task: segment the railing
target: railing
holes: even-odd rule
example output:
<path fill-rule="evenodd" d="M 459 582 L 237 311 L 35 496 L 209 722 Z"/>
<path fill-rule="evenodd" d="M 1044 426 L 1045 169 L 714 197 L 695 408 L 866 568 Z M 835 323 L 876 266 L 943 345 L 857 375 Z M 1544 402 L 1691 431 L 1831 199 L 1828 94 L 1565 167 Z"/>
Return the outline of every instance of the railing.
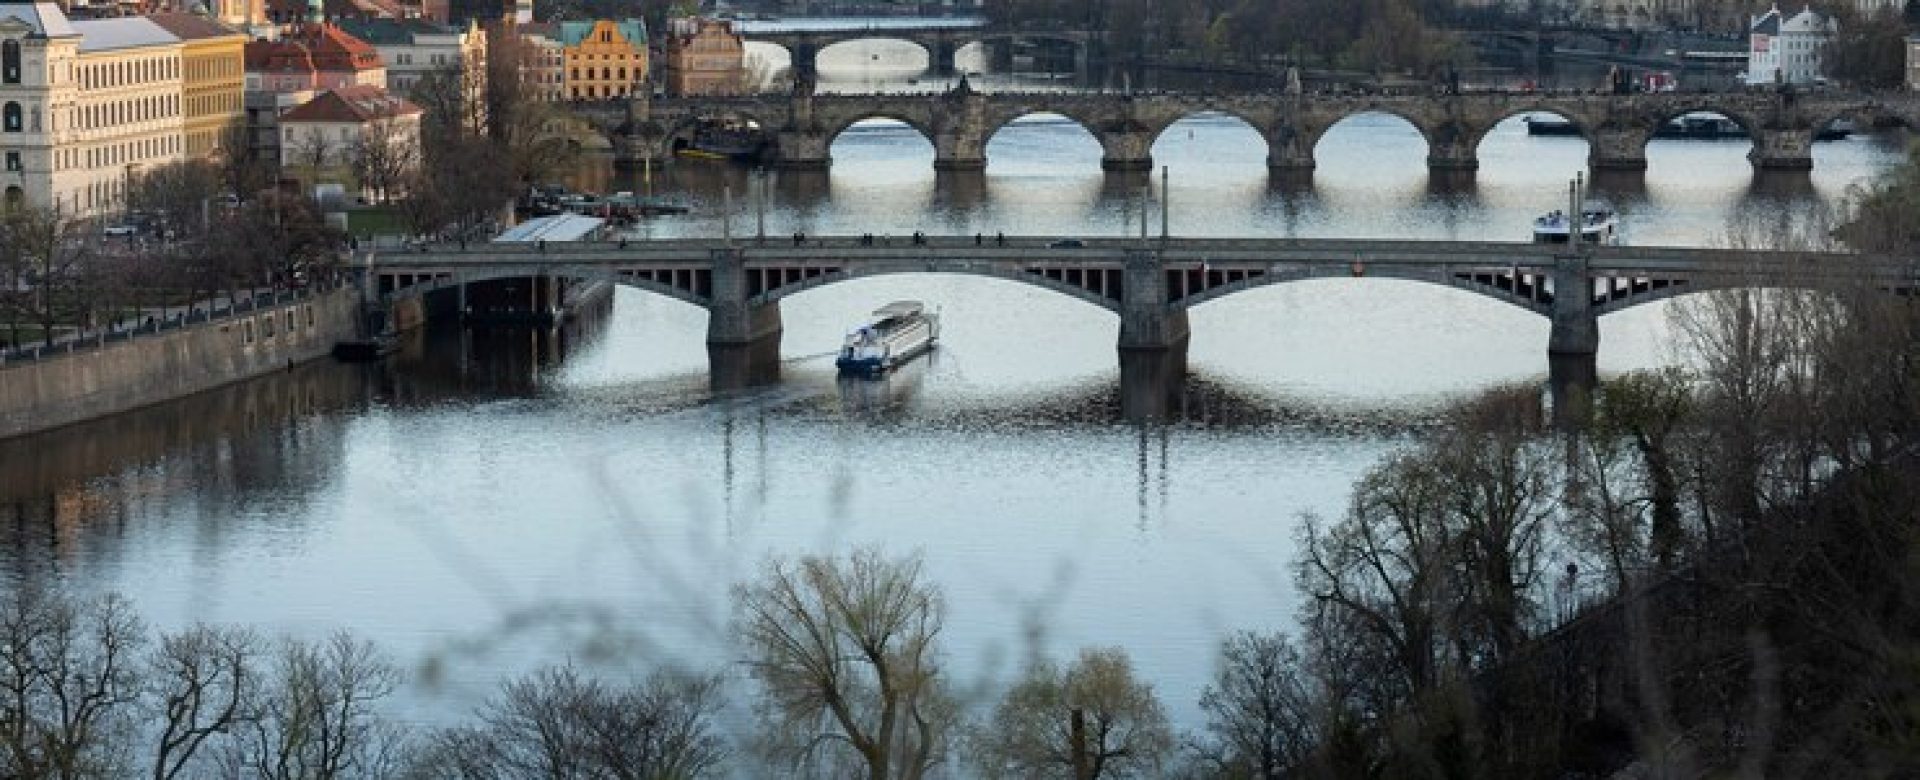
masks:
<path fill-rule="evenodd" d="M 263 309 L 310 300 L 317 296 L 344 287 L 342 283 L 321 283 L 297 290 L 285 290 L 257 293 L 241 301 L 231 302 L 227 307 L 201 309 L 197 307 L 169 316 L 149 319 L 123 328 L 112 326 L 57 342 L 50 346 L 43 344 L 0 351 L 0 368 L 90 352 L 107 346 L 168 333 L 199 325 L 224 321 L 256 313 Z"/>

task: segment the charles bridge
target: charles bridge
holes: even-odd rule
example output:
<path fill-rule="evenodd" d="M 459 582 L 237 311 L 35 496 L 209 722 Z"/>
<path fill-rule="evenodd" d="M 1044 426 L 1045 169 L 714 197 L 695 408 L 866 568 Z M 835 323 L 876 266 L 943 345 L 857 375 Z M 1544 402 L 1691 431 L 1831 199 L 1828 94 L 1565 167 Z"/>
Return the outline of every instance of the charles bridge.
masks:
<path fill-rule="evenodd" d="M 1253 238 L 1212 239 L 1139 237 L 1062 243 L 1039 237 L 944 236 L 880 241 L 851 237 L 685 239 L 531 245 L 479 245 L 367 256 L 364 272 L 372 278 L 364 288 L 376 312 L 391 312 L 400 302 L 434 296 L 443 309 L 466 312 L 469 286 L 520 279 L 526 307 L 549 313 L 558 309 L 561 282 L 598 281 L 633 287 L 702 307 L 709 312 L 707 337 L 716 385 L 747 385 L 777 373 L 782 299 L 819 286 L 877 275 L 908 273 L 960 273 L 1008 280 L 1064 294 L 1117 314 L 1122 372 L 1156 376 L 1160 387 L 1184 372 L 1190 308 L 1265 285 L 1316 279 L 1395 279 L 1441 285 L 1492 299 L 1550 319 L 1548 354 L 1590 376 L 1599 341 L 1598 317 L 1678 295 L 1731 287 L 1861 285 L 1906 294 L 1920 284 L 1920 270 L 1909 260 L 1836 253 L 1645 247 L 1582 247 L 1482 242 Z"/>
<path fill-rule="evenodd" d="M 880 118 L 902 121 L 924 135 L 934 146 L 936 169 L 983 170 L 988 163 L 986 147 L 994 133 L 1019 118 L 1035 114 L 1058 114 L 1080 124 L 1101 143 L 1103 168 L 1114 172 L 1152 169 L 1151 147 L 1160 134 L 1182 118 L 1212 111 L 1238 117 L 1260 133 L 1268 145 L 1267 165 L 1278 174 L 1314 169 L 1314 146 L 1335 123 L 1360 113 L 1379 112 L 1406 119 L 1427 139 L 1429 167 L 1436 171 L 1476 171 L 1480 142 L 1501 120 L 1537 111 L 1562 116 L 1589 142 L 1592 170 L 1638 171 L 1647 168 L 1647 146 L 1657 128 L 1676 117 L 1695 112 L 1717 112 L 1742 126 L 1754 140 L 1750 158 L 1755 167 L 1771 170 L 1810 170 L 1814 136 L 1838 118 L 1869 125 L 1890 122 L 1920 129 L 1920 96 L 1855 94 L 1838 91 L 1614 94 L 1509 92 L 1402 95 L 1115 93 L 984 93 L 969 88 L 965 81 L 947 92 L 918 94 L 824 94 L 801 88 L 787 95 L 684 99 L 637 96 L 631 100 L 574 104 L 575 112 L 612 141 L 619 164 L 663 163 L 702 121 L 725 118 L 758 124 L 772 145 L 771 162 L 782 169 L 819 170 L 829 168 L 834 138 L 858 121 Z"/>

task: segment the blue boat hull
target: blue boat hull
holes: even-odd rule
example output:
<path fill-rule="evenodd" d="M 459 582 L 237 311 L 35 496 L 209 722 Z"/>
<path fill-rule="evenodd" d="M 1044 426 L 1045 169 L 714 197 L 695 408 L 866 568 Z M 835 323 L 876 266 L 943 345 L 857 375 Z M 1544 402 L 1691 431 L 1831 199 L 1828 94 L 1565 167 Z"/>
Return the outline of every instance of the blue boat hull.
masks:
<path fill-rule="evenodd" d="M 878 358 L 856 358 L 841 356 L 836 359 L 836 365 L 841 375 L 859 376 L 871 378 L 881 377 L 894 368 L 931 351 L 935 344 L 929 341 L 914 349 L 897 356 L 890 360 Z"/>

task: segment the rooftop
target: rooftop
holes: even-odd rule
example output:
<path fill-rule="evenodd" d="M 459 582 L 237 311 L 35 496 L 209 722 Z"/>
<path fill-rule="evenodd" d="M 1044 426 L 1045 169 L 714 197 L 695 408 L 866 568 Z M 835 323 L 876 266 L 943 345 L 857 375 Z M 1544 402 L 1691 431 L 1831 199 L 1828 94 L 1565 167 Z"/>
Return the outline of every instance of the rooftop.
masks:
<path fill-rule="evenodd" d="M 108 19 L 86 20 L 71 22 L 72 28 L 83 37 L 77 50 L 83 53 L 179 43 L 180 39 L 167 30 L 146 17 L 122 17 Z"/>
<path fill-rule="evenodd" d="M 300 122 L 358 123 L 422 113 L 422 109 L 405 99 L 392 95 L 382 88 L 368 85 L 338 88 L 324 93 L 280 116 L 280 123 Z"/>
<path fill-rule="evenodd" d="M 339 28 L 358 39 L 374 45 L 403 45 L 415 43 L 419 36 L 458 36 L 460 31 L 454 27 L 423 19 L 389 19 L 385 18 L 363 19 L 343 19 L 336 22 Z"/>
<path fill-rule="evenodd" d="M 195 40 L 247 35 L 244 31 L 229 27 L 214 20 L 198 14 L 175 12 L 150 14 L 146 18 L 181 40 Z"/>
<path fill-rule="evenodd" d="M 562 214 L 531 219 L 507 230 L 493 240 L 494 243 L 528 243 L 542 241 L 578 241 L 588 238 L 605 223 L 604 219 L 571 214 Z"/>
<path fill-rule="evenodd" d="M 0 3 L 0 23 L 4 23 L 9 19 L 23 23 L 32 30 L 34 34 L 46 37 L 70 37 L 78 34 L 56 3 Z"/>

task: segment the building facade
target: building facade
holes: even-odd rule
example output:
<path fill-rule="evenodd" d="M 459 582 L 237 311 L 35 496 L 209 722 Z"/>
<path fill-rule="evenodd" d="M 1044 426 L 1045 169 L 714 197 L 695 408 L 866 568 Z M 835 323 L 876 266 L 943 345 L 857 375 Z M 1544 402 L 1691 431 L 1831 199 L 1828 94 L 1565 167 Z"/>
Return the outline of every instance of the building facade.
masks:
<path fill-rule="evenodd" d="M 1761 15 L 1753 17 L 1749 30 L 1749 61 L 1746 82 L 1751 85 L 1786 84 L 1809 84 L 1824 80 L 1821 63 L 1821 49 L 1837 30 L 1837 24 L 1809 9 L 1787 16 L 1776 6 Z"/>
<path fill-rule="evenodd" d="M 180 39 L 182 44 L 182 101 L 184 116 L 186 155 L 189 159 L 200 159 L 224 154 L 241 141 L 246 116 L 244 103 L 246 34 L 211 19 L 192 14 L 166 13 L 146 17 Z"/>
<path fill-rule="evenodd" d="M 646 90 L 649 62 L 647 37 L 644 23 L 636 18 L 623 21 L 561 22 L 558 26 L 558 36 L 563 50 L 564 90 L 568 100 L 585 100 L 627 97 L 637 89 Z"/>
<path fill-rule="evenodd" d="M 299 180 L 304 190 L 321 197 L 331 190 L 370 200 L 399 195 L 397 188 L 403 176 L 419 164 L 421 109 L 409 101 L 373 86 L 353 86 L 327 91 L 279 117 L 283 176 Z"/>
<path fill-rule="evenodd" d="M 277 40 L 256 40 L 246 44 L 245 112 L 249 153 L 257 159 L 278 162 L 281 158 L 279 116 L 311 100 L 323 91 L 355 86 L 385 87 L 388 72 L 376 49 L 330 24 L 309 21 L 295 26 Z"/>
<path fill-rule="evenodd" d="M 0 162 L 0 202 L 24 202 L 77 215 L 101 215 L 125 207 L 125 195 L 140 171 L 185 159 L 182 44 L 179 39 L 149 19 L 134 17 L 70 21 L 54 3 L 0 5 Z"/>
<path fill-rule="evenodd" d="M 665 45 L 665 84 L 668 94 L 680 96 L 732 95 L 742 93 L 745 75 L 744 66 L 744 39 L 728 21 L 693 17 L 672 19 Z"/>
<path fill-rule="evenodd" d="M 552 102 L 566 99 L 565 68 L 565 48 L 558 36 L 558 26 L 553 24 L 531 23 L 514 27 L 514 34 L 519 44 L 514 54 L 521 59 L 522 84 L 528 95 L 543 101 Z"/>
<path fill-rule="evenodd" d="M 386 67 L 386 89 L 392 94 L 414 98 L 422 82 L 433 76 L 451 77 L 460 91 L 459 111 L 462 124 L 474 132 L 483 132 L 486 124 L 488 34 L 478 23 L 470 20 L 463 29 L 423 19 L 357 19 L 336 22 L 344 32 L 374 47 Z"/>

